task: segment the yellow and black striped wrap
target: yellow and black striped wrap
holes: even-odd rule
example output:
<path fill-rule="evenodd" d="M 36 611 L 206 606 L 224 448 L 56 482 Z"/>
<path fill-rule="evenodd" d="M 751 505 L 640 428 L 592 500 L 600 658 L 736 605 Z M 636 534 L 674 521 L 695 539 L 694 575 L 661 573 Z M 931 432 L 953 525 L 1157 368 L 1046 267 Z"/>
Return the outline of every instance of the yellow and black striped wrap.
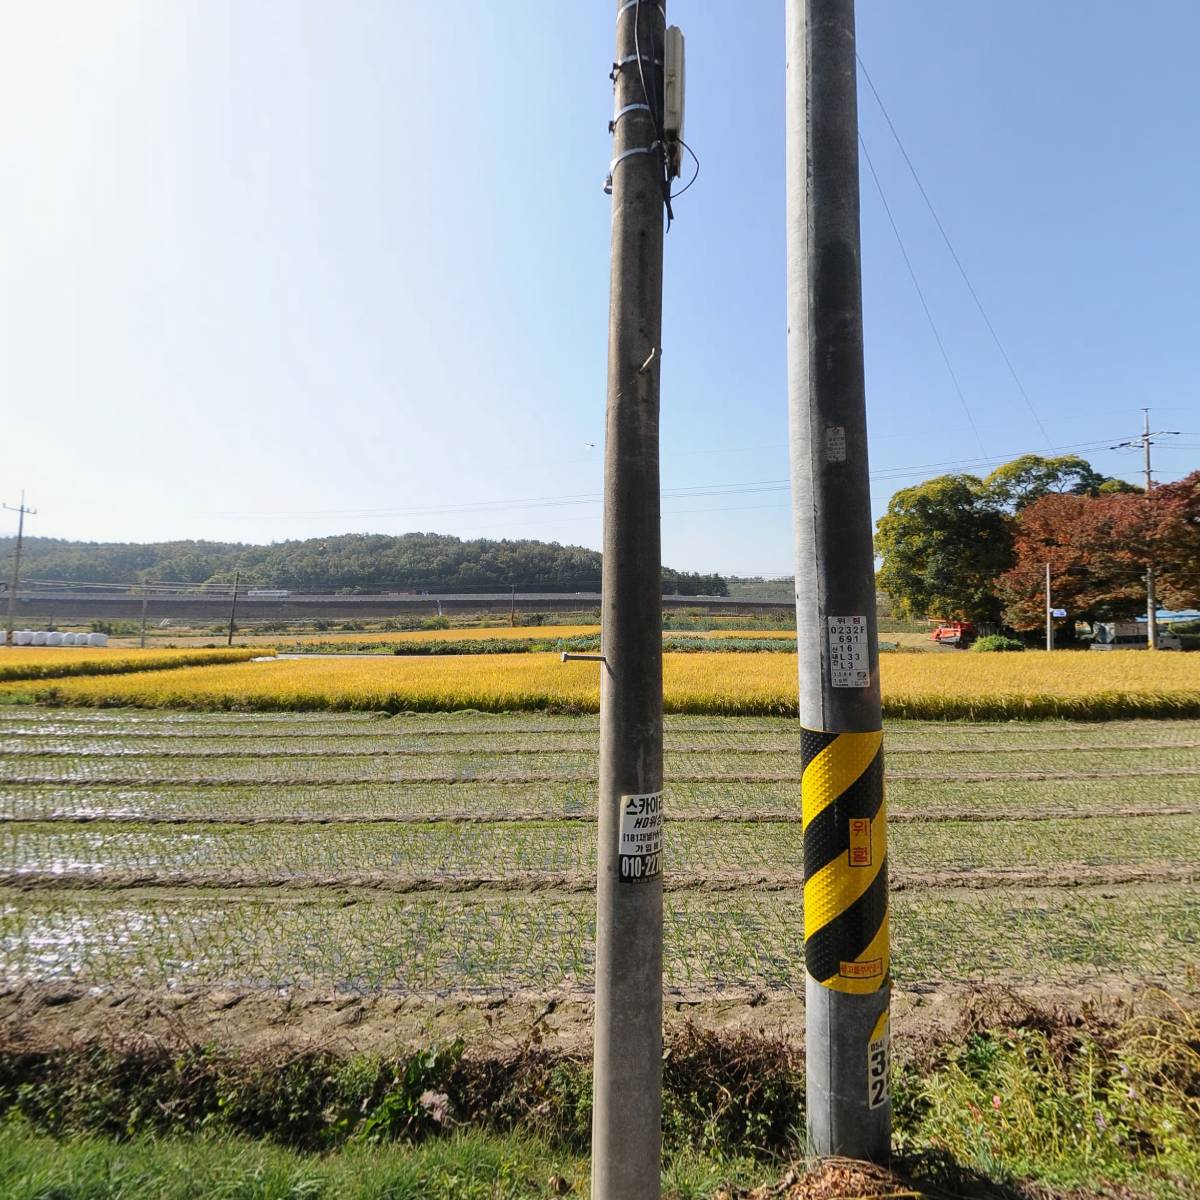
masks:
<path fill-rule="evenodd" d="M 805 953 L 807 972 L 822 985 L 844 993 L 867 994 L 879 990 L 890 977 L 886 827 L 881 733 L 836 733 L 802 730 L 802 795 L 805 887 L 804 892 Z"/>

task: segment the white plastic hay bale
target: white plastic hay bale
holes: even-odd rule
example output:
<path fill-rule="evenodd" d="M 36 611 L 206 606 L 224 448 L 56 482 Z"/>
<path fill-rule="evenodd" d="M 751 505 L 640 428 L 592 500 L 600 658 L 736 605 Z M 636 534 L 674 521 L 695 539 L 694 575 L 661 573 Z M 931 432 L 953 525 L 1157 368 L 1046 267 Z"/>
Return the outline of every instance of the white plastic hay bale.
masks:
<path fill-rule="evenodd" d="M 12 644 L 18 646 L 27 646 L 32 644 L 32 631 L 24 630 L 14 630 L 12 637 Z"/>
<path fill-rule="evenodd" d="M 61 646 L 63 643 L 63 633 L 56 631 L 48 631 L 46 639 L 46 646 Z"/>
<path fill-rule="evenodd" d="M 34 631 L 32 635 L 32 645 L 39 646 L 44 646 L 48 644 L 47 641 L 48 633 L 45 631 Z"/>
<path fill-rule="evenodd" d="M 70 632 L 62 633 L 62 640 L 61 644 L 64 646 L 75 646 L 77 643 L 75 634 Z"/>
<path fill-rule="evenodd" d="M 101 632 L 92 632 L 87 635 L 87 645 L 94 647 L 106 647 L 108 642 L 108 635 Z"/>

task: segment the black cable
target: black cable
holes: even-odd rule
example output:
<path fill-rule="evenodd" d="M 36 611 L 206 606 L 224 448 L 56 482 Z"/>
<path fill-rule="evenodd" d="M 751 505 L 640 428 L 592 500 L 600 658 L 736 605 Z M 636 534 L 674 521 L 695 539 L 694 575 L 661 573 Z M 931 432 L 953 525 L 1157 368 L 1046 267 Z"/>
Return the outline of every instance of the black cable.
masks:
<path fill-rule="evenodd" d="M 682 188 L 678 191 L 671 194 L 671 198 L 674 199 L 685 193 L 697 180 L 700 172 L 700 161 L 698 157 L 689 145 L 682 138 L 678 138 L 680 143 L 691 157 L 695 165 L 695 171 L 690 181 Z"/>
<path fill-rule="evenodd" d="M 663 200 L 667 215 L 667 233 L 669 231 L 674 218 L 671 204 L 670 177 L 665 151 L 664 132 L 660 121 L 656 90 L 653 99 L 645 78 L 639 38 L 641 0 L 635 0 L 634 15 L 634 34 L 635 54 L 644 98 L 654 125 L 659 162 L 662 173 L 662 184 Z M 652 67 L 654 56 L 654 47 L 652 43 L 651 50 Z"/>

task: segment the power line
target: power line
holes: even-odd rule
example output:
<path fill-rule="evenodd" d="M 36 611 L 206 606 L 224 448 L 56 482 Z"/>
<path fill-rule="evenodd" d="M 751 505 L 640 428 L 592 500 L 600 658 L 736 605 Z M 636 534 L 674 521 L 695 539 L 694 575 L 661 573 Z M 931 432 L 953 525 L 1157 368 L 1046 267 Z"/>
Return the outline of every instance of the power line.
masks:
<path fill-rule="evenodd" d="M 860 132 L 858 139 L 871 175 L 874 181 L 888 219 L 922 307 L 950 377 L 981 451 L 986 454 L 983 442 L 942 339 L 889 205 L 865 142 Z"/>
<path fill-rule="evenodd" d="M 1049 447 L 1051 440 L 1038 414 L 969 277 L 923 184 L 883 101 L 861 57 L 856 54 L 858 65 L 880 109 L 904 160 L 944 242 L 978 310 L 1032 417 Z"/>
<path fill-rule="evenodd" d="M 460 516 L 469 514 L 594 505 L 602 501 L 601 493 L 580 493 L 509 500 L 486 500 L 468 503 L 410 508 L 222 512 L 213 515 L 229 518 L 248 519 L 270 518 L 291 519 L 370 517 Z M 789 488 L 790 482 L 785 478 L 723 484 L 702 484 L 661 490 L 662 500 L 714 497 L 766 492 Z M 1027 454 L 1037 454 L 1036 450 L 1020 450 L 998 455 L 982 455 L 978 457 L 884 468 L 871 473 L 871 479 L 882 480 L 902 478 L 923 472 L 958 467 L 984 466 L 1008 461 Z M 1090 451 L 1110 448 L 1111 439 L 1050 446 L 1051 451 Z"/>

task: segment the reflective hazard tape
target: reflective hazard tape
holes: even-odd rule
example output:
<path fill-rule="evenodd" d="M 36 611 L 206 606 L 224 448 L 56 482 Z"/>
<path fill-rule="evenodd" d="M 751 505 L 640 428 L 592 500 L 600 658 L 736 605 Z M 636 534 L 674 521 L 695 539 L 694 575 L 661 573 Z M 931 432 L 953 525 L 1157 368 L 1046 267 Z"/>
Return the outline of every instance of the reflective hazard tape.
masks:
<path fill-rule="evenodd" d="M 881 732 L 840 734 L 802 730 L 802 799 L 804 842 L 804 906 L 806 970 L 818 982 L 837 991 L 862 994 L 877 991 L 887 980 L 890 968 L 889 949 L 886 823 Z"/>

